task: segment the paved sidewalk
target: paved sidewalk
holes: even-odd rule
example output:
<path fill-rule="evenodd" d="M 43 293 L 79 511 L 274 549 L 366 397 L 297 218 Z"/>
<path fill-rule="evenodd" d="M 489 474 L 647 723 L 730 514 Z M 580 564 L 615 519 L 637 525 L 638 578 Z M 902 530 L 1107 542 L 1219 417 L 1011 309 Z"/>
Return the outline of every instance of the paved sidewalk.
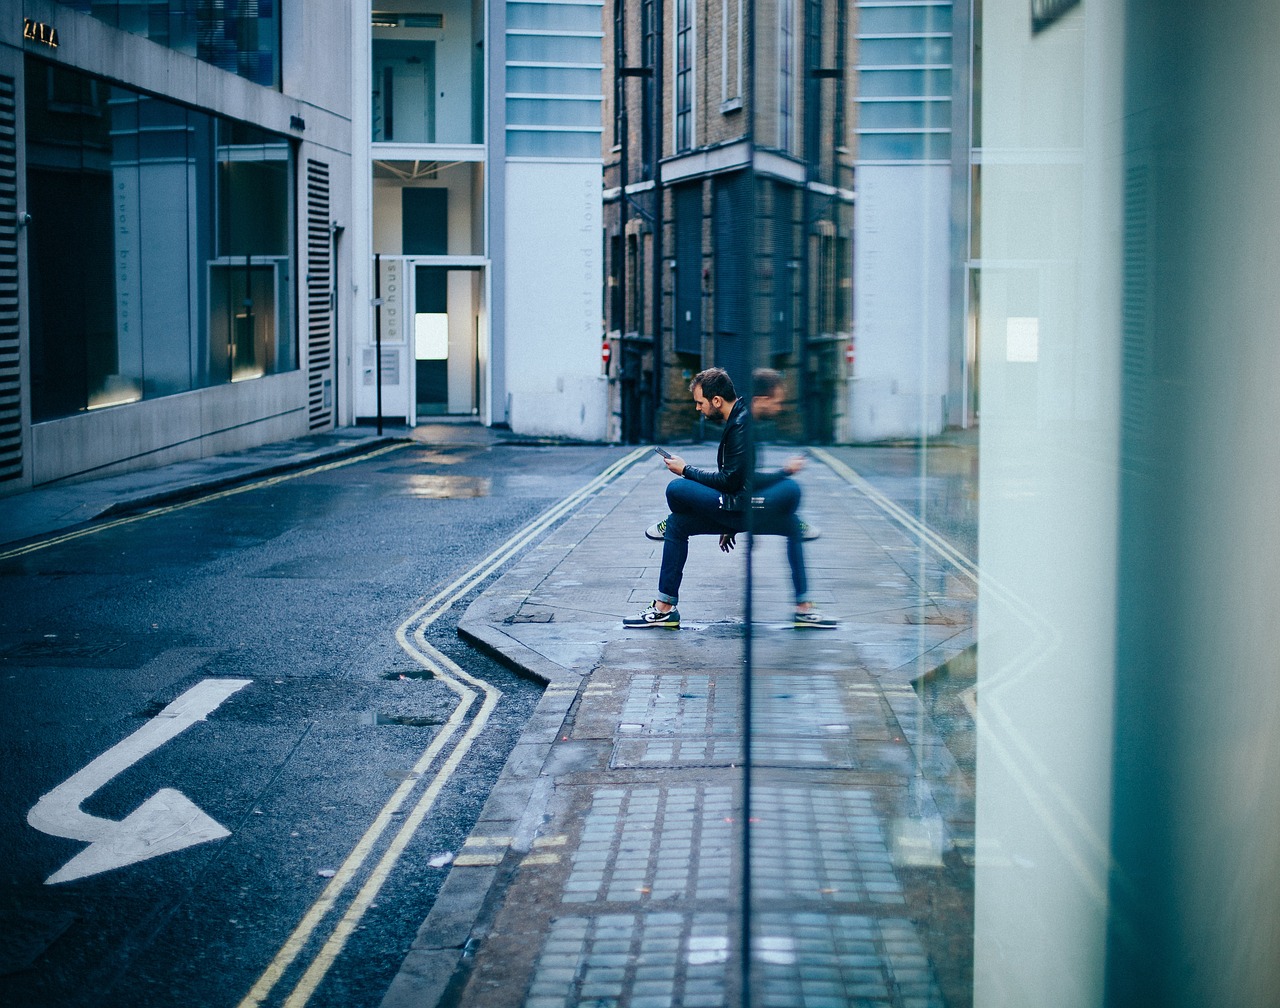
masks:
<path fill-rule="evenodd" d="M 741 969 L 745 549 L 723 556 L 712 536 L 694 540 L 681 596 L 681 629 L 623 630 L 620 620 L 650 602 L 662 548 L 641 532 L 662 513 L 667 471 L 646 456 L 599 492 L 484 592 L 462 618 L 461 633 L 549 685 L 384 1003 L 384 1008 L 445 1004 L 481 1008 L 732 1006 L 742 1004 Z M 754 560 L 751 818 L 752 1004 L 792 1008 L 845 1005 L 951 1006 L 971 1003 L 973 796 L 972 736 L 964 703 L 974 639 L 976 586 L 849 480 L 851 473 L 814 462 L 802 474 L 805 518 L 824 532 L 805 549 L 816 604 L 841 621 L 836 631 L 794 631 L 783 540 L 758 538 Z M 714 465 L 713 448 L 687 449 L 691 462 Z"/>
<path fill-rule="evenodd" d="M 395 436 L 379 436 L 370 428 L 347 428 L 237 452 L 173 463 L 166 466 L 91 479 L 62 481 L 0 498 L 0 545 L 7 545 L 71 529 L 99 519 L 166 502 L 210 492 L 251 479 L 260 478 L 356 454 L 396 440 Z"/>
<path fill-rule="evenodd" d="M 402 441 L 413 440 L 437 445 L 467 443 L 490 444 L 503 440 L 520 440 L 474 423 L 441 422 L 421 425 L 413 429 L 386 427 L 380 436 L 373 427 L 348 427 L 235 452 L 172 463 L 165 466 L 90 479 L 66 480 L 0 498 L 0 547 L 76 528 L 97 520 L 164 503 L 202 495 L 244 482 L 320 465 Z"/>

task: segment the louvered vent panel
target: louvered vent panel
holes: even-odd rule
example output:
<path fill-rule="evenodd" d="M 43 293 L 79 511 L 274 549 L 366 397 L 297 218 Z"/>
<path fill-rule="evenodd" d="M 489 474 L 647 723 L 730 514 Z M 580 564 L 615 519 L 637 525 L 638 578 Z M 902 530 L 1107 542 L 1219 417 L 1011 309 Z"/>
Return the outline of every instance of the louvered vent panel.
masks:
<path fill-rule="evenodd" d="M 332 426 L 334 417 L 333 402 L 334 350 L 333 341 L 333 324 L 334 320 L 332 242 L 330 222 L 330 174 L 328 164 L 308 159 L 307 164 L 307 206 L 306 269 L 308 404 L 309 428 L 314 431 Z"/>
<path fill-rule="evenodd" d="M 13 77 L 0 76 L 0 482 L 21 478 L 23 469 L 22 419 L 17 221 L 16 81 Z"/>

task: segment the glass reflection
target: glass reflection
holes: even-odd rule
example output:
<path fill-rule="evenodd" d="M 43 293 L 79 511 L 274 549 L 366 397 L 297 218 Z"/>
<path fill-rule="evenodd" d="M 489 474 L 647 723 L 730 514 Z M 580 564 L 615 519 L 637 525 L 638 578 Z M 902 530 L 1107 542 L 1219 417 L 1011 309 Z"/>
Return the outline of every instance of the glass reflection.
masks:
<path fill-rule="evenodd" d="M 145 37 L 156 43 L 189 55 L 262 85 L 278 86 L 280 71 L 280 6 L 269 0 L 219 0 L 215 4 L 204 0 L 147 0 L 146 4 L 133 0 L 58 0 L 62 4 L 84 12 L 119 29 Z"/>
<path fill-rule="evenodd" d="M 811 447 L 802 513 L 823 532 L 806 550 L 817 602 L 841 619 L 834 635 L 799 637 L 776 625 L 787 588 L 777 537 L 753 536 L 747 592 L 748 823 L 745 828 L 749 1003 L 1009 1006 L 1272 1005 L 1280 985 L 1277 914 L 1276 571 L 1280 570 L 1273 437 L 1280 413 L 1270 387 L 1277 363 L 1275 194 L 1275 5 L 1095 4 L 985 0 L 937 19 L 920 38 L 863 37 L 854 294 L 858 340 L 848 403 L 859 447 Z M 917 6 L 866 0 L 860 34 L 914 33 Z M 771 321 L 757 311 L 750 359 L 786 369 Z M 918 112 L 946 80 L 954 113 L 946 130 Z M 757 238 L 756 307 L 769 298 L 768 243 Z"/>
<path fill-rule="evenodd" d="M 950 4 L 889 5 L 870 0 L 858 6 L 856 154 L 857 204 L 851 223 L 833 206 L 826 220 L 815 220 L 812 188 L 797 199 L 777 180 L 756 172 L 753 183 L 752 327 L 740 368 L 781 370 L 786 391 L 780 409 L 756 416 L 758 471 L 767 474 L 800 450 L 807 463 L 796 471 L 809 598 L 825 619 L 815 627 L 790 619 L 789 542 L 764 518 L 753 526 L 747 563 L 743 859 L 742 980 L 748 1005 L 971 1005 L 973 1000 L 978 562 L 977 360 L 961 263 L 969 242 L 967 14 Z M 815 334 L 850 331 L 840 291 L 852 306 L 858 336 L 841 340 L 844 362 L 821 353 Z M 808 152 L 835 141 L 827 122 L 808 117 Z M 839 58 L 825 38 L 807 52 L 810 67 Z M 852 259 L 852 296 L 828 254 Z M 840 154 L 816 166 L 841 180 Z M 820 4 L 806 22 L 820 24 Z"/>
<path fill-rule="evenodd" d="M 29 59 L 26 68 L 28 229 L 31 302 L 32 416 L 41 421 L 297 368 L 297 356 L 291 316 L 291 152 L 286 139 L 107 83 L 76 71 Z"/>

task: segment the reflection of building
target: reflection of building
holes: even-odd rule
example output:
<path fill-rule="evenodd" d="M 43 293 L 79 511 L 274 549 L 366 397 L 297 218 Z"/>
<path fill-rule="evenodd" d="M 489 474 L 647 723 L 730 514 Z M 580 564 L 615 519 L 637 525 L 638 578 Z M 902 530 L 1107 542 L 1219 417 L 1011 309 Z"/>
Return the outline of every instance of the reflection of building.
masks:
<path fill-rule="evenodd" d="M 854 261 L 855 368 L 849 391 L 848 437 L 855 442 L 934 435 L 947 426 L 969 426 L 976 418 L 976 344 L 966 320 L 968 293 L 963 265 L 968 258 L 969 6 L 940 0 L 909 4 L 875 0 L 858 0 L 857 172 L 858 190 Z"/>
<path fill-rule="evenodd" d="M 0 486 L 11 489 L 238 448 L 330 427 L 341 413 L 335 386 L 335 222 L 350 219 L 341 180 L 349 176 L 349 102 L 346 4 L 317 2 L 297 5 L 97 2 L 52 3 L 31 1 L 0 37 L 0 405 Z"/>
<path fill-rule="evenodd" d="M 527 433 L 599 438 L 606 436 L 606 383 L 599 364 L 601 267 L 599 250 L 601 22 L 600 3 L 379 0 L 369 13 L 368 63 L 357 49 L 356 88 L 367 85 L 367 99 L 356 98 L 356 135 L 367 154 L 370 173 L 357 178 L 357 216 L 372 221 L 370 238 L 357 237 L 355 255 L 370 257 L 370 292 L 380 303 L 357 335 L 352 373 L 356 417 L 382 416 L 408 421 L 439 414 L 471 415 Z"/>
<path fill-rule="evenodd" d="M 699 368 L 721 364 L 741 382 L 752 361 L 788 371 L 808 438 L 827 441 L 839 433 L 846 349 L 849 339 L 852 208 L 851 134 L 846 107 L 852 40 L 848 0 L 672 0 L 644 0 L 629 7 L 615 0 L 608 32 L 614 77 L 606 101 L 606 184 L 607 328 L 617 347 L 618 408 L 624 440 L 688 436 L 691 425 L 686 382 Z"/>

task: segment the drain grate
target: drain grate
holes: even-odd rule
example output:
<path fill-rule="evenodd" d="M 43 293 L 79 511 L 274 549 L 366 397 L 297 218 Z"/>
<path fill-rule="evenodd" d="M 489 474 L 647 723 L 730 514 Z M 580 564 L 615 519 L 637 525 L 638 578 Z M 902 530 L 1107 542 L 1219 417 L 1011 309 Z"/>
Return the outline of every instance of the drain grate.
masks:
<path fill-rule="evenodd" d="M 44 663 L 49 660 L 66 661 L 99 660 L 124 648 L 127 642 L 121 641 L 105 641 L 93 642 L 50 640 L 25 642 L 4 653 L 4 657 L 19 664 L 28 663 Z"/>

